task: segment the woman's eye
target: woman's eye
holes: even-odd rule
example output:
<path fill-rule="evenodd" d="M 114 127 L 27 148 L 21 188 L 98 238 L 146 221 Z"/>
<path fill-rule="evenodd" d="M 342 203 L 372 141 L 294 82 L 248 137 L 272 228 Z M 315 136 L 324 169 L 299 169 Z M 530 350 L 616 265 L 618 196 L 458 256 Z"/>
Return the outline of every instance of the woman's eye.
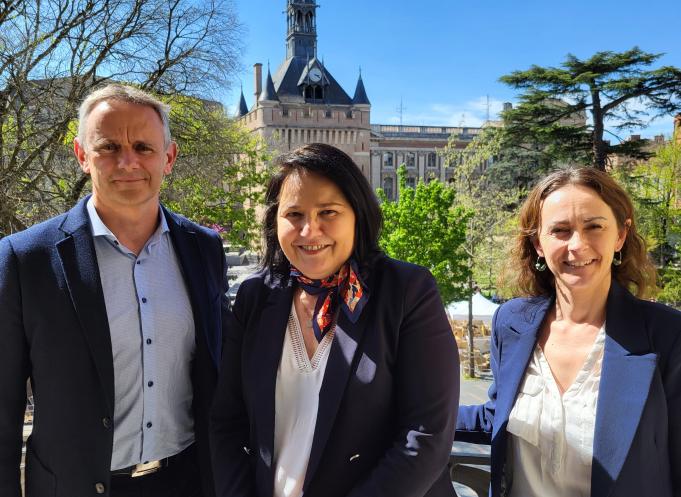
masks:
<path fill-rule="evenodd" d="M 563 233 L 567 232 L 568 230 L 564 228 L 553 228 L 551 231 L 552 234 L 556 234 Z"/>
<path fill-rule="evenodd" d="M 320 213 L 321 214 L 325 216 L 329 216 L 337 214 L 337 211 L 328 209 L 330 210 L 325 210 Z"/>
<path fill-rule="evenodd" d="M 290 218 L 297 218 L 301 216 L 301 213 L 297 212 L 290 212 L 286 213 L 285 217 Z"/>

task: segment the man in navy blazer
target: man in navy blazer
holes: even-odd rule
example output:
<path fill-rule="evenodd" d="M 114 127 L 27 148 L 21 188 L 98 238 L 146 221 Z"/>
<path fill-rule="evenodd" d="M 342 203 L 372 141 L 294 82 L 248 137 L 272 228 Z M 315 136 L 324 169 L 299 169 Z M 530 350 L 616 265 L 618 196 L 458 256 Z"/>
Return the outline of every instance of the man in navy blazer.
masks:
<path fill-rule="evenodd" d="M 681 488 L 681 359 L 681 315 L 669 307 L 636 298 L 613 278 L 606 304 L 606 337 L 595 424 L 591 486 L 591 496 L 644 497 L 677 497 Z M 507 424 L 526 368 L 536 344 L 540 326 L 553 301 L 550 297 L 513 299 L 499 308 L 494 318 L 491 345 L 491 363 L 495 378 L 504 379 L 494 383 L 489 390 L 490 399 L 485 405 L 460 407 L 457 423 L 456 441 L 491 444 L 491 475 L 490 497 L 507 495 L 509 470 L 507 456 Z"/>
<path fill-rule="evenodd" d="M 226 270 L 220 237 L 159 206 L 159 191 L 164 176 L 170 173 L 178 151 L 169 134 L 167 107 L 149 95 L 130 87 L 111 85 L 92 93 L 81 105 L 80 130 L 73 148 L 84 172 L 92 177 L 93 193 L 64 214 L 0 241 L 0 496 L 21 497 L 20 466 L 27 378 L 31 381 L 35 404 L 33 431 L 27 443 L 25 486 L 26 497 L 143 496 L 214 496 L 207 443 L 207 417 L 216 381 L 226 300 Z"/>

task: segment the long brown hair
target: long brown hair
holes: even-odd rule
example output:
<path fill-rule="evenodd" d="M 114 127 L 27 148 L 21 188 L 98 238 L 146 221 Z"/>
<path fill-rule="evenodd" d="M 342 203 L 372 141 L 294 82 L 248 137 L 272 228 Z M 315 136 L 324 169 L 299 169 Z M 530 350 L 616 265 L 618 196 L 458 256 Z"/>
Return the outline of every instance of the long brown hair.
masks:
<path fill-rule="evenodd" d="M 655 269 L 648 257 L 645 241 L 637 232 L 633 205 L 627 193 L 609 174 L 591 167 L 561 169 L 550 174 L 539 182 L 530 193 L 521 208 L 519 215 L 519 229 L 509 262 L 508 271 L 502 277 L 503 281 L 513 288 L 514 293 L 527 296 L 553 295 L 555 291 L 554 275 L 549 271 L 537 271 L 534 266 L 538 256 L 534 244 L 540 226 L 543 201 L 553 192 L 565 186 L 571 185 L 587 187 L 596 192 L 613 211 L 619 230 L 624 229 L 626 220 L 631 220 L 621 252 L 621 265 L 612 267 L 612 276 L 623 286 L 639 297 L 645 297 L 654 293 L 656 278 Z"/>

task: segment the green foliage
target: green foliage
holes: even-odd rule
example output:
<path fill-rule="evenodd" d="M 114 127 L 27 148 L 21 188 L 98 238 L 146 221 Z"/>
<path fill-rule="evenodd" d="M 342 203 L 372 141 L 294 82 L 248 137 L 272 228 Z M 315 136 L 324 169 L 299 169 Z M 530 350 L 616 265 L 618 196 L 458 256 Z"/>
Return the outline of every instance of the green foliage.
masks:
<path fill-rule="evenodd" d="M 671 261 L 678 259 L 681 246 L 681 145 L 673 140 L 659 148 L 650 160 L 619 168 L 614 173 L 628 191 L 636 207 L 638 228 L 645 239 L 655 261 L 660 268 L 664 268 Z"/>
<path fill-rule="evenodd" d="M 681 309 L 681 269 L 669 267 L 662 271 L 661 274 L 662 289 L 657 296 L 657 299 L 674 307 Z"/>
<path fill-rule="evenodd" d="M 570 53 L 560 67 L 533 66 L 526 71 L 517 71 L 502 77 L 501 81 L 521 91 L 520 103 L 516 108 L 504 113 L 506 125 L 505 139 L 508 145 L 535 153 L 540 161 L 590 163 L 604 170 L 608 154 L 622 154 L 634 157 L 646 158 L 646 151 L 641 148 L 640 142 L 630 141 L 612 145 L 604 139 L 606 121 L 617 132 L 645 126 L 652 118 L 676 112 L 680 109 L 679 98 L 681 91 L 681 69 L 667 66 L 648 70 L 662 55 L 647 53 L 636 47 L 624 52 L 599 52 L 583 61 Z M 591 120 L 586 121 L 587 112 Z"/>
<path fill-rule="evenodd" d="M 469 296 L 473 293 L 475 287 L 479 287 L 483 292 L 508 297 L 510 290 L 498 286 L 499 276 L 505 268 L 508 252 L 515 234 L 517 209 L 525 193 L 524 189 L 513 181 L 501 179 L 499 175 L 505 172 L 499 168 L 497 160 L 502 151 L 503 143 L 503 130 L 496 128 L 487 128 L 463 150 L 456 149 L 456 139 L 451 139 L 449 144 L 442 153 L 446 163 L 456 164 L 453 184 L 456 191 L 457 202 L 471 213 L 467 221 L 466 238 L 464 246 L 470 269 Z"/>
<path fill-rule="evenodd" d="M 260 227 L 255 207 L 260 204 L 270 172 L 264 165 L 270 158 L 263 144 L 253 135 L 225 115 L 221 106 L 186 96 L 174 96 L 166 99 L 171 105 L 171 126 L 180 151 L 173 173 L 167 178 L 162 191 L 162 201 L 172 209 L 201 224 L 214 227 L 232 244 L 252 248 L 256 247 L 260 234 Z"/>
<path fill-rule="evenodd" d="M 465 230 L 469 214 L 467 210 L 455 204 L 455 192 L 436 179 L 426 183 L 419 181 L 414 189 L 406 186 L 406 169 L 403 164 L 398 170 L 399 199 L 394 202 L 389 201 L 381 188 L 377 192 L 381 203 L 384 219 L 384 226 L 380 243 L 385 252 L 392 257 L 427 267 L 435 277 L 443 302 L 446 304 L 466 296 L 465 283 L 468 277 L 468 269 L 465 255 L 462 250 L 465 239 Z"/>

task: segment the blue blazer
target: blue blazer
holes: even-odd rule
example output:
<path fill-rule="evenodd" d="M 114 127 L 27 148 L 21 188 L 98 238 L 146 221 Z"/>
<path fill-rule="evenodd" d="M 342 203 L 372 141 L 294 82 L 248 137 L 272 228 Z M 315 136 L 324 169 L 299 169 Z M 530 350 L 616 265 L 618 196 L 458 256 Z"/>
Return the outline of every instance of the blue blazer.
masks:
<path fill-rule="evenodd" d="M 33 432 L 27 444 L 26 463 L 26 497 L 71 497 L 97 494 L 94 484 L 102 482 L 108 495 L 113 436 L 114 394 L 114 371 L 109 327 L 86 203 L 85 198 L 67 213 L 0 240 L 0 496 L 17 497 L 21 495 L 19 473 L 22 445 L 22 428 L 26 397 L 26 380 L 30 377 L 35 403 Z M 208 413 L 216 381 L 221 342 L 226 270 L 221 242 L 214 233 L 164 209 L 173 244 L 179 259 L 193 309 L 197 346 L 192 373 L 196 444 L 206 495 L 212 495 L 212 480 L 207 439 Z"/>
<path fill-rule="evenodd" d="M 424 268 L 382 257 L 371 268 L 366 283 L 370 290 L 369 299 L 357 323 L 352 323 L 341 311 L 319 397 L 319 407 L 304 488 L 305 497 L 399 497 L 404 496 L 455 497 L 447 466 L 453 438 L 459 390 L 458 356 L 455 342 L 433 277 Z M 234 306 L 234 323 L 227 328 L 222 366 L 211 418 L 211 443 L 217 496 L 222 497 L 272 497 L 274 478 L 275 389 L 277 372 L 295 287 L 291 283 L 274 280 L 264 272 L 241 284 Z"/>
<path fill-rule="evenodd" d="M 681 313 L 663 305 L 637 299 L 613 279 L 606 305 L 606 338 L 596 414 L 591 483 L 591 496 L 596 497 L 669 497 L 681 495 Z M 457 441 L 491 444 L 491 479 L 490 496 L 505 496 L 508 484 L 506 472 L 507 437 L 506 426 L 522 379 L 536 344 L 538 332 L 547 311 L 553 302 L 551 298 L 513 299 L 499 308 L 494 318 L 491 342 L 491 362 L 494 380 L 489 392 L 490 399 L 485 405 L 460 407 L 456 435 Z"/>

